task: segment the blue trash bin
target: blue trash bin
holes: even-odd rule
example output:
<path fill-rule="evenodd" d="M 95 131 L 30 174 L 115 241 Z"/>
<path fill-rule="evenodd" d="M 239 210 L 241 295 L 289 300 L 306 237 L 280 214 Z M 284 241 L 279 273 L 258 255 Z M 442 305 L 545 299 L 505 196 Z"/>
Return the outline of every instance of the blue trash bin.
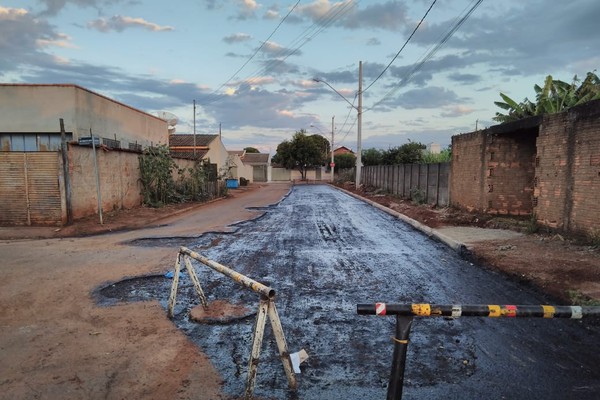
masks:
<path fill-rule="evenodd" d="M 229 189 L 235 189 L 239 187 L 239 184 L 238 179 L 226 179 L 226 187 Z"/>

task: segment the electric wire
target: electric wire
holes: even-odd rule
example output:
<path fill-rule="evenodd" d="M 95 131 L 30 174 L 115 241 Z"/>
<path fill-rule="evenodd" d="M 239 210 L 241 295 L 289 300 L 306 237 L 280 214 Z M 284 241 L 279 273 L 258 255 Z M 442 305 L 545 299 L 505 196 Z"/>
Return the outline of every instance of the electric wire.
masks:
<path fill-rule="evenodd" d="M 434 0 L 431 4 L 428 9 L 414 29 L 410 35 L 400 49 L 388 64 L 372 83 L 367 86 L 362 92 L 366 92 L 370 87 L 378 81 L 389 68 L 397 58 L 407 45 L 415 34 L 424 21 L 427 16 L 435 4 L 436 4 L 437 0 Z"/>
<path fill-rule="evenodd" d="M 431 59 L 464 23 L 479 6 L 484 0 L 475 0 L 469 4 L 473 4 L 469 10 L 459 19 L 435 46 L 413 66 L 400 80 L 398 84 L 371 107 L 363 110 L 363 113 L 372 110 L 396 93 L 406 83 L 411 79 L 413 75 L 421 69 L 425 63 Z"/>
<path fill-rule="evenodd" d="M 312 40 L 330 26 L 337 20 L 350 11 L 349 6 L 359 2 L 349 1 L 342 5 L 332 8 L 296 38 L 286 47 L 288 50 L 284 48 L 274 55 L 274 57 L 262 68 L 256 71 L 243 81 L 251 83 L 255 82 L 258 78 L 267 74 L 301 49 L 306 44 Z"/>
<path fill-rule="evenodd" d="M 255 71 L 242 81 L 251 84 L 255 82 L 262 76 L 272 71 L 275 67 L 279 65 L 302 48 L 307 43 L 315 38 L 319 34 L 330 26 L 338 19 L 350 11 L 350 6 L 361 1 L 349 1 L 337 7 L 333 7 L 295 38 L 287 48 L 283 48 L 276 53 L 271 60 L 267 62 L 265 66 Z M 216 92 L 228 83 L 231 79 L 222 85 L 210 95 L 208 99 L 201 102 L 202 105 L 207 105 L 213 103 L 222 99 L 222 96 Z M 255 53 L 256 54 L 265 45 L 266 40 Z M 234 75 L 238 74 L 239 70 Z"/>
<path fill-rule="evenodd" d="M 210 96 L 214 95 L 236 77 L 239 72 L 252 60 L 278 30 L 288 17 L 293 12 L 300 2 L 300 0 L 298 0 L 295 4 L 289 11 L 267 38 L 254 52 L 243 64 L 229 79 L 222 84 L 209 95 Z"/>

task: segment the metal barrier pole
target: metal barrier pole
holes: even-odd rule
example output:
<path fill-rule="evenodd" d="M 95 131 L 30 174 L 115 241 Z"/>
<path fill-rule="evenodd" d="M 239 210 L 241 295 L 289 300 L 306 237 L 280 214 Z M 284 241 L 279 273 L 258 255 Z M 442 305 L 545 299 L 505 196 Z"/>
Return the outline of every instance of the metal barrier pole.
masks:
<path fill-rule="evenodd" d="M 357 313 L 361 315 L 397 315 L 427 317 L 468 317 L 515 318 L 559 318 L 582 319 L 583 317 L 600 316 L 600 306 L 563 306 L 541 305 L 446 305 L 423 303 L 401 304 L 374 303 L 376 304 L 357 304 Z"/>
<path fill-rule="evenodd" d="M 387 394 L 387 400 L 402 400 L 402 394 L 405 366 L 407 349 L 409 341 L 409 336 L 413 318 L 405 316 L 397 315 L 396 318 L 396 330 L 395 337 L 392 337 L 394 344 L 393 358 Z"/>
<path fill-rule="evenodd" d="M 398 304 L 374 303 L 376 304 L 357 304 L 357 314 L 361 315 L 396 316 L 396 335 L 393 339 L 394 343 L 393 359 L 387 396 L 387 400 L 402 399 L 402 394 L 405 362 L 409 335 L 413 317 L 479 317 L 502 318 L 558 318 L 581 319 L 585 317 L 600 316 L 600 306 L 563 306 L 541 305 L 452 305 L 421 303 Z"/>

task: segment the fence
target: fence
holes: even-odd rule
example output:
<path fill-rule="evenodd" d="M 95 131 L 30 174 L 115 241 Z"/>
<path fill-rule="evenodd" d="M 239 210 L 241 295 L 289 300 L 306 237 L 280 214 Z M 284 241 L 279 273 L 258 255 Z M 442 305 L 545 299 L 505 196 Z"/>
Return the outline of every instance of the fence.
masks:
<path fill-rule="evenodd" d="M 409 336 L 413 317 L 480 317 L 503 318 L 561 318 L 580 319 L 587 317 L 600 315 L 600 306 L 562 306 L 540 305 L 443 305 L 423 303 L 419 304 L 396 304 L 377 303 L 373 304 L 357 304 L 357 314 L 361 315 L 396 316 L 396 326 L 395 335 L 392 339 L 394 343 L 393 359 L 387 395 L 387 400 L 402 399 L 402 392 L 407 349 L 409 342 Z"/>
<path fill-rule="evenodd" d="M 449 205 L 449 182 L 451 167 L 451 163 L 438 163 L 434 164 L 411 164 L 389 165 L 367 166 L 362 169 L 362 183 L 365 185 L 375 187 L 398 196 L 416 201 L 439 206 L 445 206 Z"/>

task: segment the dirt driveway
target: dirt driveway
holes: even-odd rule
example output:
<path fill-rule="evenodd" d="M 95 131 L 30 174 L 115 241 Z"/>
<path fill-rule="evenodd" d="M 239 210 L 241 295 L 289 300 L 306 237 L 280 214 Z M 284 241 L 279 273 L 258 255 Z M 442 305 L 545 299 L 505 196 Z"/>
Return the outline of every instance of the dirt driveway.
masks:
<path fill-rule="evenodd" d="M 163 236 L 190 236 L 221 229 L 229 224 L 257 216 L 260 212 L 245 209 L 277 203 L 289 190 L 289 185 L 272 185 L 236 193 L 228 199 L 201 206 L 192 212 L 150 223 L 157 227 L 104 235 L 74 238 L 0 240 L 0 372 L 0 399 L 218 399 L 221 379 L 203 354 L 165 316 L 165 311 L 158 302 L 135 303 L 110 307 L 97 307 L 91 293 L 99 285 L 129 276 L 166 272 L 172 267 L 177 249 L 132 247 L 120 243 L 140 237 Z M 132 212 L 125 217 L 107 217 L 107 226 L 117 229 L 132 223 L 145 223 L 155 220 L 155 216 L 144 220 L 144 209 Z M 95 221 L 76 225 L 79 233 L 99 230 Z M 23 235 L 23 230 L 0 228 L 3 237 Z M 33 229 L 34 235 L 60 235 L 62 231 Z"/>
<path fill-rule="evenodd" d="M 112 399 L 133 398 L 156 399 L 219 399 L 220 377 L 205 357 L 165 316 L 164 309 L 156 302 L 135 303 L 111 307 L 98 307 L 90 293 L 101 284 L 143 274 L 163 273 L 172 267 L 176 251 L 170 248 L 136 247 L 121 245 L 126 241 L 149 236 L 194 236 L 205 232 L 224 229 L 229 224 L 261 214 L 245 208 L 268 205 L 278 201 L 288 192 L 288 185 L 267 185 L 236 192 L 228 199 L 197 207 L 192 211 L 183 206 L 160 210 L 141 209 L 107 217 L 103 227 L 93 218 L 64 229 L 0 229 L 0 372 L 0 399 L 78 399 L 103 398 Z M 567 302 L 583 294 L 600 300 L 600 256 L 598 250 L 555 235 L 528 235 L 515 239 L 471 243 L 472 257 L 550 293 Z M 456 225 L 481 226 L 476 216 L 449 214 L 448 210 L 436 211 L 426 207 L 418 207 L 381 196 L 364 194 L 430 226 Z M 114 233 L 97 236 L 73 237 L 107 230 Z M 137 230 L 120 230 L 145 226 Z"/>

